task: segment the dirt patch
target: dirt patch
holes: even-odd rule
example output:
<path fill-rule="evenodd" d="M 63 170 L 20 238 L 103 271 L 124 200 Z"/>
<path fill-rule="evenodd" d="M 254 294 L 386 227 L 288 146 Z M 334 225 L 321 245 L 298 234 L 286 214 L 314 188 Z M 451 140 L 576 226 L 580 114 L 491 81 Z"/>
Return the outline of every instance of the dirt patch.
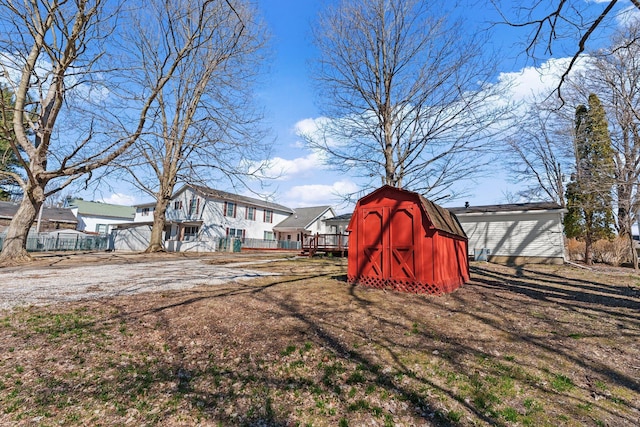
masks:
<path fill-rule="evenodd" d="M 278 274 L 247 281 L 17 309 L 0 314 L 0 408 L 0 424 L 265 425 L 599 425 L 632 426 L 640 424 L 640 277 L 627 271 L 597 272 L 569 267 L 549 266 L 505 267 L 482 263 L 472 264 L 472 282 L 447 296 L 410 295 L 352 286 L 345 282 L 346 262 L 340 259 L 297 259 L 251 265 L 251 270 Z M 247 262 L 242 257 L 228 262 Z"/>
<path fill-rule="evenodd" d="M 220 256 L 216 257 L 176 256 L 172 254 L 135 254 L 119 255 L 99 253 L 77 255 L 60 255 L 39 258 L 34 264 L 0 270 L 0 276 L 3 284 L 0 288 L 0 309 L 29 305 L 41 305 L 68 301 L 93 299 L 120 296 L 148 292 L 162 292 L 192 288 L 196 286 L 214 286 L 234 281 L 239 282 L 275 273 L 251 270 L 248 265 L 275 262 L 276 258 L 256 259 L 239 257 L 227 258 Z"/>
<path fill-rule="evenodd" d="M 270 252 L 250 251 L 239 253 L 228 253 L 220 252 L 208 253 L 186 252 L 166 252 L 152 253 L 115 251 L 115 252 L 102 251 L 98 252 L 71 253 L 67 252 L 37 252 L 31 254 L 33 261 L 25 265 L 6 267 L 0 267 L 0 274 L 9 271 L 20 271 L 44 268 L 63 268 L 71 266 L 106 265 L 124 265 L 151 262 L 159 262 L 191 259 L 195 259 L 212 264 L 225 264 L 233 262 L 249 262 L 253 260 L 275 260 L 297 256 L 296 252 L 286 251 L 274 251 Z"/>

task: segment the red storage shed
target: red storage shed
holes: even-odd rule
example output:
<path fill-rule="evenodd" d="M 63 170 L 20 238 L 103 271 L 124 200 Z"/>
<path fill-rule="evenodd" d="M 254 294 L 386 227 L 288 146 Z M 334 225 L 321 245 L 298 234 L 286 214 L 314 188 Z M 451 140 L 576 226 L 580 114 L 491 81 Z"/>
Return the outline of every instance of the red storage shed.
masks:
<path fill-rule="evenodd" d="M 438 294 L 451 292 L 470 280 L 467 247 L 467 237 L 454 214 L 416 193 L 386 185 L 359 199 L 349 224 L 348 281 L 371 287 L 392 289 L 404 292 Z"/>

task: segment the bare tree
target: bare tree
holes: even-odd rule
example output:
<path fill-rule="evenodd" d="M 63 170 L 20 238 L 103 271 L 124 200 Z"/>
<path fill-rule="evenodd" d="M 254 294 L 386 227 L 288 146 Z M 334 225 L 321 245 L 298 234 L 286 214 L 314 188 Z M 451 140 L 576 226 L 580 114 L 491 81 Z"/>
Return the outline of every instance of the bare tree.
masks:
<path fill-rule="evenodd" d="M 132 46 L 136 49 L 147 79 L 142 85 L 152 88 L 161 70 L 160 64 L 189 39 L 198 39 L 170 80 L 159 93 L 152 107 L 153 118 L 144 136 L 139 139 L 129 154 L 118 162 L 134 185 L 155 199 L 154 219 L 148 252 L 164 251 L 162 235 L 165 229 L 166 211 L 176 183 L 200 181 L 208 177 L 224 175 L 237 182 L 242 176 L 256 171 L 252 166 L 257 164 L 256 159 L 265 158 L 267 147 L 259 141 L 264 134 L 258 126 L 259 115 L 251 98 L 251 91 L 255 78 L 261 67 L 262 49 L 266 40 L 264 29 L 256 19 L 256 13 L 244 1 L 170 0 L 159 0 L 146 3 Z"/>
<path fill-rule="evenodd" d="M 487 160 L 483 155 L 489 141 L 501 127 L 497 125 L 509 111 L 505 102 L 501 102 L 500 93 L 505 88 L 487 83 L 494 75 L 495 67 L 482 56 L 481 42 L 472 34 L 459 34 L 464 25 L 444 15 L 443 4 L 416 0 L 344 0 L 326 10 L 320 18 L 314 37 L 320 56 L 313 71 L 318 84 L 324 117 L 317 132 L 303 135 L 311 148 L 325 152 L 329 165 L 358 174 L 372 182 L 377 177 L 384 184 L 407 188 L 437 197 L 447 192 L 452 195 L 452 185 L 462 179 L 470 179 L 478 174 Z"/>
<path fill-rule="evenodd" d="M 0 40 L 0 62 L 4 76 L 15 98 L 12 127 L 2 129 L 3 135 L 11 137 L 9 142 L 25 174 L 10 175 L 21 187 L 24 195 L 17 212 L 9 225 L 0 258 L 0 263 L 15 263 L 30 260 L 26 248 L 26 238 L 40 208 L 47 197 L 61 190 L 80 177 L 108 164 L 128 149 L 142 133 L 149 107 L 195 40 L 189 40 L 162 64 L 162 70 L 149 90 L 129 98 L 121 97 L 129 91 L 124 83 L 136 70 L 124 70 L 126 51 L 117 49 L 113 32 L 127 23 L 116 21 L 121 18 L 118 3 L 101 0 L 89 0 L 34 2 L 17 2 L 0 0 L 0 20 L 3 30 Z M 120 130 L 118 137 L 113 130 Z"/>
<path fill-rule="evenodd" d="M 592 53 L 591 66 L 576 81 L 576 86 L 601 93 L 601 99 L 609 117 L 612 143 L 614 151 L 615 173 L 615 200 L 617 207 L 617 224 L 618 234 L 629 238 L 632 255 L 634 257 L 632 229 L 640 204 L 640 196 L 638 189 L 640 178 L 640 84 L 640 23 L 636 22 L 623 28 L 614 35 L 610 47 Z"/>
<path fill-rule="evenodd" d="M 533 104 L 528 109 L 515 128 L 516 132 L 506 140 L 506 151 L 504 157 L 507 161 L 507 166 L 513 181 L 518 182 L 521 189 L 517 194 L 529 200 L 537 200 L 552 201 L 564 207 L 566 204 L 564 188 L 565 172 L 571 170 L 574 162 L 571 122 L 559 109 L 552 105 L 547 107 L 543 104 Z"/>
<path fill-rule="evenodd" d="M 563 74 L 557 87 L 558 94 L 562 97 L 561 88 L 581 55 L 586 51 L 589 41 L 597 35 L 598 31 L 611 26 L 611 22 L 619 16 L 620 9 L 624 7 L 625 2 L 616 0 L 598 2 L 579 0 L 556 0 L 552 1 L 540 0 L 529 2 L 524 5 L 510 1 L 500 0 L 489 0 L 501 14 L 505 23 L 514 27 L 524 28 L 529 30 L 525 45 L 525 51 L 531 58 L 539 58 L 541 49 L 543 55 L 552 55 L 555 50 L 568 49 L 572 54 L 572 58 Z M 640 11 L 640 0 L 629 0 L 635 9 Z"/>

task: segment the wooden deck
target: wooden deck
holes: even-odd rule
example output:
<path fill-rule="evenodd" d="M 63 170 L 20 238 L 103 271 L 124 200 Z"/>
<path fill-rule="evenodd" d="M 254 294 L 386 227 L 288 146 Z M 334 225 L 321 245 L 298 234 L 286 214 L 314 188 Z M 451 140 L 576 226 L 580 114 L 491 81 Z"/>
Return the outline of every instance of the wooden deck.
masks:
<path fill-rule="evenodd" d="M 337 233 L 339 234 L 317 234 L 308 236 L 307 235 L 302 243 L 302 253 L 311 257 L 318 253 L 329 254 L 343 257 L 347 255 L 348 251 L 348 234 Z"/>

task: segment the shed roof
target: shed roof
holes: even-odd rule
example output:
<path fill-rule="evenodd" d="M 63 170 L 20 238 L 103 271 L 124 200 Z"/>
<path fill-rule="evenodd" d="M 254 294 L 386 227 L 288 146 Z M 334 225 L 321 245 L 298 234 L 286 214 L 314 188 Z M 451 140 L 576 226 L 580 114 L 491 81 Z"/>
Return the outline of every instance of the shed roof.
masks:
<path fill-rule="evenodd" d="M 452 212 L 456 214 L 479 213 L 502 213 L 513 212 L 536 211 L 541 211 L 560 210 L 565 209 L 555 202 L 533 202 L 531 203 L 519 203 L 511 204 L 489 205 L 447 208 Z"/>
<path fill-rule="evenodd" d="M 48 207 L 43 207 L 42 220 L 53 222 L 64 223 L 77 224 L 77 219 L 73 214 L 70 209 L 66 208 Z M 17 203 L 0 201 L 0 218 L 11 219 L 13 218 L 17 211 L 19 206 Z"/>
<path fill-rule="evenodd" d="M 427 199 L 424 196 L 417 194 L 428 217 L 432 222 L 436 229 L 461 237 L 467 238 L 466 234 L 456 217 L 454 213 L 447 209 L 442 207 Z"/>
<path fill-rule="evenodd" d="M 274 227 L 274 230 L 283 229 L 305 229 L 308 227 L 326 212 L 332 208 L 329 206 L 315 206 L 317 207 L 296 208 L 292 215 L 282 221 Z"/>
<path fill-rule="evenodd" d="M 86 216 L 95 216 L 119 218 L 132 219 L 135 217 L 135 208 L 130 206 L 125 206 L 92 201 L 87 201 L 80 199 L 68 199 L 64 204 L 69 207 L 74 207 L 78 209 L 78 214 Z"/>

